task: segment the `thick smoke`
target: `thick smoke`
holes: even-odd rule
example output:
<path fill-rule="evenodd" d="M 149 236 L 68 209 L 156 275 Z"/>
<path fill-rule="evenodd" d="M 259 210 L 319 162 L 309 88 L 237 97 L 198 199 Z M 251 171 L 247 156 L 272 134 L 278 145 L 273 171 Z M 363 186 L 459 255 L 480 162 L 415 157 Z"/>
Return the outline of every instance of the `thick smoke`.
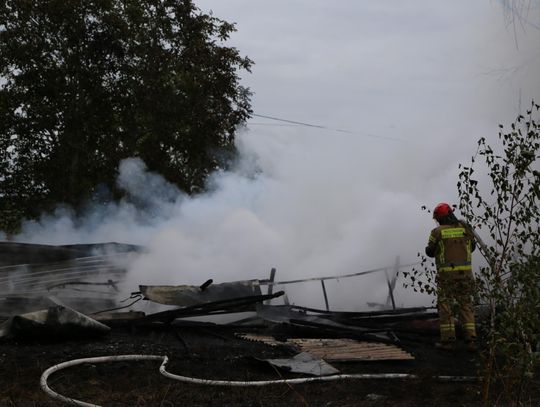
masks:
<path fill-rule="evenodd" d="M 355 136 L 341 135 L 330 143 L 327 134 L 300 134 L 280 129 L 280 133 L 241 132 L 238 143 L 241 158 L 235 171 L 216 173 L 209 182 L 210 192 L 194 197 L 187 197 L 156 174 L 149 173 L 140 159 L 124 160 L 120 166 L 118 185 L 126 190 L 128 198 L 120 203 L 95 208 L 82 218 L 75 219 L 69 211 L 59 210 L 53 217 L 45 217 L 39 222 L 25 223 L 23 234 L 17 240 L 61 244 L 112 241 L 144 245 L 150 251 L 140 257 L 131 265 L 130 280 L 135 291 L 138 284 L 199 284 L 212 277 L 215 282 L 267 277 L 272 266 L 277 268 L 277 280 L 284 280 L 320 276 L 346 274 L 393 264 L 398 254 L 404 263 L 414 261 L 425 240 L 426 222 L 419 228 L 418 219 L 420 201 L 410 194 L 386 185 L 385 163 L 380 161 L 374 151 L 365 149 L 363 139 Z M 384 274 L 356 279 L 328 283 L 330 299 L 340 306 L 345 296 L 354 302 L 379 301 L 386 301 L 386 286 Z M 305 298 L 312 294 L 317 304 L 322 297 L 320 284 L 308 284 L 300 289 L 290 286 L 291 300 L 300 301 L 293 293 L 297 290 Z M 397 147 L 387 142 L 378 149 L 390 152 Z"/>
<path fill-rule="evenodd" d="M 345 274 L 394 264 L 397 255 L 402 263 L 417 262 L 417 253 L 423 251 L 430 229 L 435 226 L 429 214 L 420 210 L 423 204 L 430 208 L 442 201 L 457 203 L 456 190 L 458 163 L 467 163 L 474 154 L 478 137 L 495 138 L 499 123 L 508 124 L 535 97 L 540 98 L 538 41 L 537 10 L 533 7 L 516 34 L 504 26 L 504 17 L 497 5 L 455 2 L 433 6 L 431 1 L 412 6 L 354 2 L 287 2 L 287 14 L 269 2 L 199 1 L 200 7 L 214 8 L 215 15 L 239 24 L 232 43 L 256 61 L 253 74 L 244 80 L 256 93 L 253 102 L 256 113 L 355 130 L 354 134 L 296 126 L 275 126 L 276 122 L 254 119 L 236 139 L 241 159 L 233 170 L 212 175 L 207 193 L 188 198 L 135 158 L 122 162 L 117 184 L 128 192 L 129 200 L 94 208 L 80 219 L 65 208 L 26 226 L 18 240 L 52 244 L 112 241 L 144 245 L 149 250 L 131 265 L 129 281 L 133 292 L 139 284 L 199 284 L 212 277 L 216 282 L 267 277 L 272 266 L 277 269 L 277 280 Z M 326 283 L 331 308 L 361 309 L 369 302 L 386 302 L 386 279 L 383 273 Z M 302 305 L 322 306 L 320 282 L 299 286 L 286 286 L 291 301 Z M 429 299 L 402 290 L 397 299 L 399 305 L 429 304 Z M 402 139 L 396 141 L 366 135 Z"/>

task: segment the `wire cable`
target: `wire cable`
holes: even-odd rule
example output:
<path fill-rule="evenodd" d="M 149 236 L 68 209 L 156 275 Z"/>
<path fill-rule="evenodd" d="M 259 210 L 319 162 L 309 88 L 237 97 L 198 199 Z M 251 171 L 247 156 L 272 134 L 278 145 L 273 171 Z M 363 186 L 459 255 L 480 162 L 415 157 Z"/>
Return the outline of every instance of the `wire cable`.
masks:
<path fill-rule="evenodd" d="M 142 297 L 144 296 L 140 295 L 133 301 L 127 305 L 119 307 L 103 310 L 96 312 L 95 312 L 91 314 L 92 316 L 97 315 L 102 313 L 114 311 L 127 308 L 130 307 L 144 298 Z M 131 297 L 134 298 L 136 297 Z"/>
<path fill-rule="evenodd" d="M 265 115 L 257 114 L 253 113 L 252 116 L 282 122 L 300 126 L 315 128 L 350 134 L 379 139 L 386 139 L 384 140 L 403 142 L 404 140 L 399 138 L 375 135 L 367 133 L 361 133 L 343 129 L 334 128 L 326 126 L 313 124 L 292 120 L 274 117 Z"/>

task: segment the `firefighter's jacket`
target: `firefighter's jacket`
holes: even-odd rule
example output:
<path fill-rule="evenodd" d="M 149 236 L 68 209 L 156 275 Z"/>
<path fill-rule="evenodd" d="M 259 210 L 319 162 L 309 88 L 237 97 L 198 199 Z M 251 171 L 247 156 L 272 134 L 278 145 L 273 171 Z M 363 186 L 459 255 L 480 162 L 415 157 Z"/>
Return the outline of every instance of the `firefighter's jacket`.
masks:
<path fill-rule="evenodd" d="M 431 231 L 428 244 L 425 250 L 426 254 L 430 257 L 435 257 L 436 266 L 439 273 L 451 271 L 460 271 L 467 272 L 472 270 L 471 263 L 471 254 L 475 248 L 474 236 L 469 228 L 460 223 L 446 225 L 441 225 Z"/>

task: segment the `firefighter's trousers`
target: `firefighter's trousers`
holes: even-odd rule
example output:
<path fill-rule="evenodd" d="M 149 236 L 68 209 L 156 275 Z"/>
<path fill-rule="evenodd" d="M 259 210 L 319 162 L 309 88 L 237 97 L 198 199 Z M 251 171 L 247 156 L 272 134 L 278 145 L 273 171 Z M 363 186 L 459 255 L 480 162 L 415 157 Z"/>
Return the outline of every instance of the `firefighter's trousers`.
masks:
<path fill-rule="evenodd" d="M 459 310 L 459 319 L 464 329 L 465 340 L 476 340 L 476 334 L 475 319 L 472 298 L 474 291 L 474 281 L 472 271 L 445 271 L 438 273 L 437 284 L 438 306 L 441 340 L 443 342 L 449 342 L 454 341 L 456 337 L 455 330 L 455 324 L 453 316 L 453 306 L 456 302 Z"/>

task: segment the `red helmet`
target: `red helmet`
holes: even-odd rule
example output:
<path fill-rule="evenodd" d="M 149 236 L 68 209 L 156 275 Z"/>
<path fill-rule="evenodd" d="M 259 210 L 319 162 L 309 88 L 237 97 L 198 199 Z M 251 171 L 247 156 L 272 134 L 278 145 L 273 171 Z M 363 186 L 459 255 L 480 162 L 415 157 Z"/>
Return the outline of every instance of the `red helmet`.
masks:
<path fill-rule="evenodd" d="M 453 210 L 449 204 L 445 203 L 440 203 L 434 208 L 433 213 L 433 218 L 436 220 L 440 219 L 449 215 L 453 213 Z"/>

